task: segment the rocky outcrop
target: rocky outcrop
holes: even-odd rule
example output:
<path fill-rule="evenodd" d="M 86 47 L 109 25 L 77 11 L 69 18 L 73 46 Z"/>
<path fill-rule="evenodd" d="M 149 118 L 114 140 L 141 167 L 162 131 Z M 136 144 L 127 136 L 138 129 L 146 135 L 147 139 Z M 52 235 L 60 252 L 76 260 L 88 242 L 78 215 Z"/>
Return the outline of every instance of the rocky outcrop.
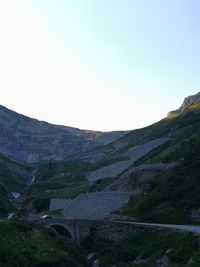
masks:
<path fill-rule="evenodd" d="M 190 96 L 189 96 L 185 98 L 183 103 L 181 107 L 180 106 L 180 111 L 182 112 L 193 104 L 198 103 L 196 102 L 200 101 L 200 92 L 194 95 Z"/>
<path fill-rule="evenodd" d="M 168 249 L 163 256 L 156 260 L 156 267 L 168 267 L 170 262 L 170 255 L 171 251 L 172 250 Z"/>
<path fill-rule="evenodd" d="M 180 163 L 167 163 L 165 164 L 161 163 L 159 164 L 149 164 L 143 165 L 129 169 L 128 171 L 121 175 L 121 177 L 114 182 L 105 189 L 105 191 L 111 191 L 130 192 L 136 194 L 141 193 L 146 187 L 148 182 L 160 173 L 166 170 L 174 167 L 178 165 Z"/>
<path fill-rule="evenodd" d="M 193 208 L 190 212 L 190 216 L 189 216 L 191 221 L 200 221 L 200 207 L 196 208 Z"/>
<path fill-rule="evenodd" d="M 183 112 L 193 104 L 194 104 L 200 101 L 200 92 L 194 95 L 189 96 L 184 99 L 183 103 L 179 109 L 169 112 L 168 115 L 172 115 L 178 113 L 176 114 L 181 113 Z"/>

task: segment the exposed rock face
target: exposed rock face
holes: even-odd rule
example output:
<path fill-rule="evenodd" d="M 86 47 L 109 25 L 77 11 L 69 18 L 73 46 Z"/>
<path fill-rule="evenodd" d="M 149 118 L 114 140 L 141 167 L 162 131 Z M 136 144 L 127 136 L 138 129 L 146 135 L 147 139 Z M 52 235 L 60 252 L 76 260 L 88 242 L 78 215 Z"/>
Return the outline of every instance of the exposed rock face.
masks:
<path fill-rule="evenodd" d="M 98 239 L 99 238 L 105 238 L 112 241 L 116 241 L 124 239 L 130 237 L 130 235 L 136 235 L 139 233 L 145 233 L 148 228 L 148 230 L 152 230 L 152 228 L 145 226 L 133 224 L 126 224 L 119 222 L 100 221 L 96 221 L 93 227 L 94 227 L 94 237 Z"/>
<path fill-rule="evenodd" d="M 190 219 L 193 221 L 200 221 L 200 208 L 195 208 L 191 210 L 190 215 Z"/>
<path fill-rule="evenodd" d="M 111 191 L 128 192 L 135 194 L 141 193 L 145 188 L 148 182 L 161 172 L 168 169 L 175 167 L 178 163 L 167 163 L 165 164 L 161 163 L 159 164 L 147 164 L 132 168 L 126 172 L 117 180 L 107 187 L 105 190 Z"/>
<path fill-rule="evenodd" d="M 115 177 L 123 171 L 127 169 L 132 163 L 131 160 L 124 160 L 110 165 L 108 166 L 103 167 L 90 173 L 87 177 L 88 180 L 94 182 L 92 181 L 96 181 L 100 179 L 110 178 L 114 178 Z"/>
<path fill-rule="evenodd" d="M 193 104 L 199 101 L 200 101 L 200 92 L 194 95 L 190 96 L 189 96 L 185 98 L 183 103 L 181 107 L 180 108 L 181 112 L 182 112 L 187 108 L 191 106 Z"/>
<path fill-rule="evenodd" d="M 189 96 L 184 99 L 183 103 L 180 108 L 174 111 L 169 112 L 168 116 L 169 115 L 171 115 L 177 113 L 181 113 L 183 112 L 193 104 L 199 102 L 200 100 L 200 92 L 194 95 L 190 96 Z"/>
<path fill-rule="evenodd" d="M 163 256 L 156 261 L 156 267 L 165 267 L 169 266 L 170 260 L 170 256 L 169 258 L 171 251 L 169 248 L 165 253 L 164 256 Z"/>
<path fill-rule="evenodd" d="M 49 159 L 59 160 L 77 154 L 77 155 L 93 147 L 108 144 L 126 133 L 121 131 L 111 132 L 106 132 L 106 133 L 94 131 L 82 130 L 75 128 L 50 124 L 46 122 L 30 118 L 12 111 L 0 105 L 0 151 L 15 158 L 15 159 L 31 163 L 40 161 L 41 160 L 51 160 Z"/>

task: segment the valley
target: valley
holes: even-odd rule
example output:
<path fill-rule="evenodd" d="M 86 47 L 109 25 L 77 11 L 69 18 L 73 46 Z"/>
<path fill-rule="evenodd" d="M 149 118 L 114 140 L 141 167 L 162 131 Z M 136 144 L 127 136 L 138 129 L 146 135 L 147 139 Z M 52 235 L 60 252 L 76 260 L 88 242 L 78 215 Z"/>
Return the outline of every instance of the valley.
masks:
<path fill-rule="evenodd" d="M 126 132 L 121 131 L 104 133 L 77 129 L 65 126 L 54 125 L 26 117 L 0 105 L 0 215 L 3 220 L 0 226 L 0 233 L 12 249 L 11 257 L 7 253 L 7 248 L 0 243 L 0 262 L 2 266 L 28 266 L 33 261 L 38 264 L 32 266 L 94 266 L 117 267 L 148 266 L 181 266 L 197 267 L 200 261 L 200 256 L 198 250 L 198 237 L 186 231 L 182 233 L 162 229 L 158 233 L 153 229 L 140 231 L 117 241 L 109 240 L 97 235 L 97 229 L 93 227 L 90 234 L 78 245 L 58 235 L 50 229 L 43 229 L 42 225 L 34 222 L 26 222 L 30 215 L 40 218 L 45 215 L 66 220 L 101 220 L 108 226 L 110 221 L 138 222 L 150 225 L 173 224 L 182 225 L 199 225 L 200 221 L 200 116 L 200 92 L 194 96 L 187 97 L 179 109 L 169 113 L 167 117 L 156 123 L 144 128 Z M 7 233 L 12 230 L 19 243 L 25 245 L 25 257 L 21 250 L 14 249 L 14 239 Z M 86 256 L 94 252 L 101 263 L 94 265 Z M 39 260 L 40 255 L 34 252 L 41 239 L 41 251 L 48 250 L 42 254 L 43 262 Z M 56 252 L 57 258 L 49 258 L 51 249 Z M 13 265 L 13 258 L 16 253 L 21 255 Z M 11 213 L 15 214 L 11 220 L 5 220 Z M 30 248 L 27 239 L 34 240 Z M 77 262 L 76 253 L 84 256 L 78 256 L 81 262 Z M 155 248 L 149 248 L 153 242 Z M 166 262 L 159 265 L 159 260 Z M 64 254 L 69 251 L 68 257 Z"/>

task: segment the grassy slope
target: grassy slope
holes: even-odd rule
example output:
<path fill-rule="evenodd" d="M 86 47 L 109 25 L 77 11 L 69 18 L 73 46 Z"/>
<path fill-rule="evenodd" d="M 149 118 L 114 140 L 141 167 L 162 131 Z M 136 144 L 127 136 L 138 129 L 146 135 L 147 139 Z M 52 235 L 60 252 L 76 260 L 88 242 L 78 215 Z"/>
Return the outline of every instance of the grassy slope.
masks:
<path fill-rule="evenodd" d="M 172 139 L 169 143 L 154 151 L 140 160 L 137 164 L 153 162 L 168 162 L 182 158 L 182 165 L 170 171 L 164 176 L 159 176 L 150 183 L 148 188 L 144 194 L 131 200 L 125 209 L 124 213 L 138 220 L 158 222 L 163 222 L 180 223 L 189 221 L 188 215 L 189 215 L 191 209 L 200 207 L 200 129 L 200 125 L 199 121 L 200 117 L 200 103 L 197 103 L 182 114 L 175 118 L 176 126 L 171 132 Z"/>
<path fill-rule="evenodd" d="M 11 158 L 4 155 L 4 154 L 0 153 L 0 216 L 5 214 L 9 211 L 13 209 L 12 205 L 9 200 L 9 193 L 13 191 L 21 192 L 26 185 L 24 176 L 18 174 L 14 171 L 12 170 L 13 166 L 20 169 L 27 169 L 28 167 L 16 161 Z"/>
<path fill-rule="evenodd" d="M 29 167 L 21 163 L 20 163 L 13 159 L 1 153 L 0 154 L 0 183 L 4 185 L 9 191 L 21 191 L 25 186 L 25 178 L 21 175 L 20 175 L 14 170 L 12 168 L 24 169 L 26 170 L 30 169 Z"/>
<path fill-rule="evenodd" d="M 121 142 L 127 141 L 127 145 L 122 149 L 115 151 L 115 153 L 100 161 L 93 164 L 77 161 L 53 161 L 40 164 L 38 168 L 41 178 L 38 182 L 29 187 L 27 191 L 28 195 L 34 195 L 35 193 L 34 200 L 35 198 L 37 203 L 43 203 L 46 210 L 48 204 L 48 200 L 53 196 L 48 194 L 50 193 L 45 193 L 46 190 L 59 189 L 66 188 L 66 193 L 56 193 L 55 197 L 74 197 L 81 193 L 101 190 L 108 184 L 103 181 L 98 182 L 100 183 L 92 186 L 87 183 L 86 176 L 88 172 L 113 163 L 125 159 L 120 155 L 125 151 L 131 146 L 140 144 L 158 137 L 162 137 L 164 135 L 168 135 L 171 129 L 177 125 L 178 116 L 174 115 L 170 117 L 148 127 L 131 132 L 127 134 L 115 142 Z M 168 150 L 171 145 L 172 140 L 165 145 Z M 63 172 L 63 177 L 59 176 Z M 154 153 L 158 154 L 156 149 Z M 161 150 L 164 150 L 162 145 Z M 173 142 L 176 141 L 172 138 Z M 34 198 L 28 198 L 32 200 Z"/>
<path fill-rule="evenodd" d="M 174 119 L 175 126 L 172 128 L 168 134 L 170 136 L 171 140 L 166 143 L 139 160 L 136 164 L 150 163 L 163 162 L 168 162 L 182 158 L 184 158 L 187 153 L 191 143 L 195 140 L 200 140 L 200 125 L 199 121 L 200 117 L 200 106 L 195 105 L 196 109 L 192 112 L 192 108 L 188 110 L 183 114 Z"/>
<path fill-rule="evenodd" d="M 200 102 L 196 102 L 196 103 L 187 108 L 183 113 L 176 112 L 168 116 L 160 121 L 149 126 L 144 128 L 132 131 L 118 139 L 111 144 L 112 145 L 117 147 L 120 143 L 123 144 L 122 147 L 114 152 L 113 155 L 119 154 L 127 151 L 130 147 L 142 144 L 156 138 L 159 138 L 164 136 L 170 138 L 171 140 L 168 144 L 164 144 L 160 152 L 160 148 L 155 149 L 155 153 L 156 155 L 163 150 L 168 149 L 166 148 L 171 148 L 167 154 L 170 155 L 174 147 L 180 142 L 188 138 L 193 134 L 200 131 L 200 126 L 199 122 L 200 114 Z"/>
<path fill-rule="evenodd" d="M 151 184 L 150 191 L 154 192 L 144 197 L 137 198 L 137 205 L 131 202 L 128 209 L 126 209 L 126 214 L 143 219 L 139 214 L 146 213 L 142 210 L 146 209 L 153 214 L 146 217 L 153 220 L 158 216 L 152 213 L 159 214 L 160 221 L 164 217 L 166 221 L 176 222 L 184 219 L 186 213 L 185 208 L 188 210 L 193 207 L 197 207 L 199 203 L 197 199 L 198 191 L 191 199 L 195 199 L 195 203 L 188 203 L 189 190 L 198 184 L 198 163 L 197 166 L 197 171 L 193 173 L 193 167 L 188 159 L 193 156 L 193 161 L 198 161 L 198 145 L 200 138 L 200 126 L 199 122 L 200 116 L 200 103 L 196 103 L 189 108 L 182 114 L 177 113 L 169 116 L 161 121 L 148 127 L 131 132 L 120 138 L 117 143 L 126 140 L 127 144 L 124 148 L 117 151 L 107 160 L 101 161 L 94 164 L 83 163 L 76 161 L 60 161 L 39 165 L 39 170 L 42 175 L 42 180 L 29 188 L 29 192 L 43 192 L 48 189 L 57 188 L 69 188 L 68 192 L 56 194 L 56 197 L 74 197 L 81 192 L 94 191 L 104 189 L 104 180 L 97 184 L 90 186 L 86 180 L 85 176 L 87 172 L 102 166 L 108 165 L 111 163 L 122 159 L 120 154 L 126 150 L 131 146 L 136 145 L 155 138 L 165 136 L 171 138 L 168 142 L 151 152 L 147 155 L 136 162 L 136 164 L 163 162 L 170 162 L 181 158 L 185 158 L 183 165 L 185 167 L 171 172 L 165 177 L 161 177 Z M 42 195 L 38 198 L 43 198 L 44 202 L 47 203 L 46 198 L 50 199 L 50 195 Z M 61 178 L 57 175 L 62 172 L 66 174 Z M 180 204 L 187 205 L 180 210 Z M 158 205 L 157 198 L 161 201 L 161 206 Z M 170 187 L 171 180 L 173 180 L 173 188 Z M 183 193 L 174 192 L 176 188 Z M 147 201 L 152 204 L 143 206 Z M 186 199 L 182 204 L 180 198 Z M 192 178 L 186 180 L 186 175 Z M 62 179 L 62 184 L 58 181 Z M 160 218 L 160 213 L 164 214 Z M 159 191 L 164 193 L 155 193 Z M 151 210 L 156 208 L 156 211 Z M 166 216 L 168 213 L 168 219 Z"/>
<path fill-rule="evenodd" d="M 92 237 L 88 238 L 82 245 L 82 247 L 78 246 L 73 243 L 55 235 L 55 234 L 33 224 L 29 224 L 21 221 L 22 222 L 8 222 L 0 224 L 0 267 L 19 267 L 23 266 L 36 267 L 85 267 L 90 266 L 86 260 L 87 253 L 95 252 L 104 267 L 116 266 L 121 267 L 130 267 L 134 266 L 147 267 L 153 267 L 159 258 L 164 256 L 167 250 L 171 266 L 182 267 L 186 265 L 192 257 L 192 262 L 188 266 L 193 267 L 197 267 L 199 263 L 200 257 L 198 250 L 198 238 L 189 234 L 178 233 L 163 231 L 165 232 L 156 232 L 150 231 L 139 233 L 121 241 L 115 242 L 102 239 L 96 239 Z M 132 263 L 138 257 L 145 262 L 136 265 Z"/>
<path fill-rule="evenodd" d="M 76 197 L 80 194 L 83 193 L 101 191 L 113 181 L 113 179 L 104 179 L 96 181 L 92 184 L 87 183 L 86 181 L 83 185 L 71 187 L 67 189 L 60 192 L 44 192 L 44 191 L 39 194 L 32 196 L 26 196 L 24 200 L 24 204 L 22 205 L 26 205 L 32 203 L 34 208 L 36 208 L 37 212 L 46 211 L 49 207 L 51 197 L 52 198 L 70 198 L 72 199 Z M 37 185 L 35 185 L 33 190 L 37 190 L 38 188 L 42 188 Z M 51 188 L 55 189 L 55 185 L 51 184 Z M 45 186 L 47 185 L 42 184 Z"/>
<path fill-rule="evenodd" d="M 6 215 L 5 214 L 9 211 L 14 209 L 12 208 L 14 208 L 9 200 L 9 198 L 7 190 L 3 185 L 0 185 L 0 216 Z"/>
<path fill-rule="evenodd" d="M 24 205 L 27 205 L 27 203 L 32 203 L 35 208 L 40 212 L 44 210 L 48 209 L 50 200 L 51 197 L 58 198 L 74 198 L 81 193 L 90 192 L 101 191 L 109 184 L 114 180 L 112 179 L 102 179 L 91 184 L 90 184 L 86 178 L 86 174 L 91 171 L 102 166 L 105 166 L 124 158 L 118 157 L 97 162 L 94 164 L 78 161 L 56 161 L 44 162 L 39 165 L 34 165 L 38 170 L 38 176 L 37 181 L 28 187 L 24 191 Z"/>
<path fill-rule="evenodd" d="M 56 236 L 52 232 L 51 234 L 45 230 L 37 226 L 23 222 L 9 222 L 5 223 L 0 223 L 0 267 L 20 267 L 24 266 L 35 267 L 87 267 L 86 256 L 83 250 L 79 247 L 69 241 L 67 242 L 63 239 Z"/>

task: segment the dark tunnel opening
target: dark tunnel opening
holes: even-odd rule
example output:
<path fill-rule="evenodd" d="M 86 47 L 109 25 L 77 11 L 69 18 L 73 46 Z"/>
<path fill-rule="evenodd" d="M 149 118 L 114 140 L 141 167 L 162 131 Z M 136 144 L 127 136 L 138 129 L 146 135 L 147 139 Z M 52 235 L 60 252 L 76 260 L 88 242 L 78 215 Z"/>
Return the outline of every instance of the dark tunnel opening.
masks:
<path fill-rule="evenodd" d="M 51 228 L 53 228 L 59 235 L 63 236 L 68 239 L 72 239 L 72 235 L 70 233 L 64 226 L 58 225 L 52 225 Z"/>

